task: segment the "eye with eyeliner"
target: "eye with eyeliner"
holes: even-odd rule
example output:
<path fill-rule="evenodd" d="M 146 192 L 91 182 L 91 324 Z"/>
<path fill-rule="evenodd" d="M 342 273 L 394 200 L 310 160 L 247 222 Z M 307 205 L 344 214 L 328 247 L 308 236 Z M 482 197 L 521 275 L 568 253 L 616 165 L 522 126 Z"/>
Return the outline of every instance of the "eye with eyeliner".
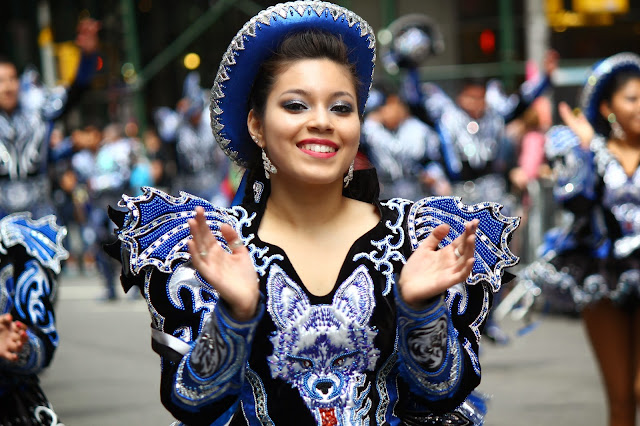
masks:
<path fill-rule="evenodd" d="M 300 100 L 295 99 L 293 100 L 288 100 L 281 103 L 282 108 L 288 111 L 293 112 L 301 112 L 310 108 L 308 104 Z M 348 114 L 353 113 L 354 109 L 353 105 L 349 102 L 345 101 L 341 101 L 333 104 L 329 107 L 329 111 L 335 112 L 339 114 Z"/>
<path fill-rule="evenodd" d="M 354 109 L 352 104 L 348 102 L 338 102 L 331 106 L 331 111 L 337 112 L 343 114 L 347 114 L 352 113 Z"/>
<path fill-rule="evenodd" d="M 302 111 L 309 108 L 308 107 L 304 102 L 303 102 L 299 100 L 289 100 L 282 103 L 282 107 L 287 110 L 295 112 Z"/>

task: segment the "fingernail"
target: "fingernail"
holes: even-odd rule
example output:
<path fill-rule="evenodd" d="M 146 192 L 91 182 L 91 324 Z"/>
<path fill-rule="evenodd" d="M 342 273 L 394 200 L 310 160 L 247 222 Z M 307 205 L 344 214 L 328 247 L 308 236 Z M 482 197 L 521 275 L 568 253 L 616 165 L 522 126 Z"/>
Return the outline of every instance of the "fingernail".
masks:
<path fill-rule="evenodd" d="M 15 321 L 16 324 L 20 327 L 24 327 L 25 325 L 20 321 Z"/>

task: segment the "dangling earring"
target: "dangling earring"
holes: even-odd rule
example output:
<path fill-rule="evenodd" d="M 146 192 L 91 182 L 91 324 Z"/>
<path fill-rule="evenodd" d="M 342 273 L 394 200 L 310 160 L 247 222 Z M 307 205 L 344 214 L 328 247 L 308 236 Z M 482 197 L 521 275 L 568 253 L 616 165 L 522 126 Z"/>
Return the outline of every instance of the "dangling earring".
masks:
<path fill-rule="evenodd" d="M 257 205 L 260 202 L 261 198 L 264 188 L 264 184 L 257 180 L 253 183 L 254 200 Z"/>
<path fill-rule="evenodd" d="M 347 188 L 349 184 L 352 181 L 353 177 L 354 169 L 354 165 L 355 159 L 350 165 L 348 171 L 343 180 L 344 182 L 344 188 Z"/>
<path fill-rule="evenodd" d="M 270 174 L 275 174 L 278 172 L 277 171 L 276 167 L 272 164 L 270 160 L 267 156 L 265 151 L 263 147 L 262 150 L 262 155 L 263 165 L 265 173 L 265 177 L 270 180 Z"/>
<path fill-rule="evenodd" d="M 610 124 L 611 130 L 610 134 L 610 138 L 620 140 L 626 140 L 626 134 L 622 128 L 622 127 L 617 121 L 617 119 L 614 113 L 608 115 L 608 120 Z"/>

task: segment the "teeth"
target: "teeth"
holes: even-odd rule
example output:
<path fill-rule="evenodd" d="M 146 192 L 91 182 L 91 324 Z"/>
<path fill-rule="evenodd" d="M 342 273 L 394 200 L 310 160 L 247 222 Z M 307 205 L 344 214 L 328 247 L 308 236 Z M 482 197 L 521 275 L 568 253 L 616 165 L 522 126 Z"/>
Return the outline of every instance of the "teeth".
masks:
<path fill-rule="evenodd" d="M 336 149 L 332 147 L 326 145 L 316 144 L 305 144 L 307 145 L 302 145 L 301 148 L 307 150 L 315 152 L 324 153 L 329 153 L 336 152 Z"/>

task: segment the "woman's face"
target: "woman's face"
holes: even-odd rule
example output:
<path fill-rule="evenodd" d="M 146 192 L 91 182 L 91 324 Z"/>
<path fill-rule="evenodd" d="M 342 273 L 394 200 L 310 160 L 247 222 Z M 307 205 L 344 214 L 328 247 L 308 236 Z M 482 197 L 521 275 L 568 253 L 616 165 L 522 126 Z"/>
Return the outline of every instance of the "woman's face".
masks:
<path fill-rule="evenodd" d="M 349 69 L 328 59 L 306 59 L 294 62 L 283 69 L 277 77 L 266 102 L 264 117 L 261 121 L 251 111 L 248 122 L 250 131 L 278 170 L 272 179 L 301 181 L 310 184 L 327 184 L 342 180 L 357 152 L 360 134 L 360 124 L 357 106 L 356 90 Z"/>
<path fill-rule="evenodd" d="M 611 112 L 615 114 L 616 120 L 621 126 L 627 135 L 634 137 L 640 136 L 640 78 L 635 78 L 630 80 L 614 93 L 609 104 L 600 109 L 605 117 Z"/>

